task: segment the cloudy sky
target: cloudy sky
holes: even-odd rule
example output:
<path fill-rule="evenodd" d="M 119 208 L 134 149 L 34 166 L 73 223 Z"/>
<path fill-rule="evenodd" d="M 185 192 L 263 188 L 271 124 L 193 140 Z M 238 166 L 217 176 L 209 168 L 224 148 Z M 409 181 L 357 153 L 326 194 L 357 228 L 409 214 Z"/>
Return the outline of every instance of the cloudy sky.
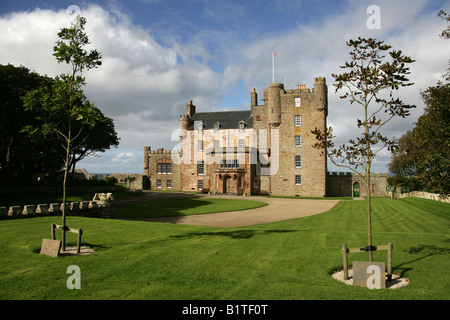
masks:
<path fill-rule="evenodd" d="M 450 41 L 438 37 L 447 24 L 436 15 L 441 8 L 450 14 L 450 2 L 441 0 L 391 0 L 387 1 L 337 0 L 182 0 L 79 1 L 51 0 L 36 1 L 14 0 L 0 0 L 0 64 L 22 65 L 43 75 L 54 76 L 68 71 L 67 66 L 58 64 L 52 55 L 59 29 L 70 24 L 77 13 L 87 18 L 86 28 L 93 47 L 102 54 L 102 67 L 86 73 L 87 83 L 85 90 L 89 100 L 97 105 L 105 115 L 113 119 L 120 139 L 120 146 L 95 157 L 85 159 L 77 166 L 93 173 L 143 173 L 143 147 L 172 149 L 176 144 L 171 135 L 179 127 L 178 116 L 185 113 L 185 105 L 191 98 L 199 111 L 223 111 L 250 108 L 250 91 L 255 87 L 261 98 L 264 89 L 272 80 L 272 53 L 276 51 L 275 70 L 275 82 L 283 82 L 286 88 L 295 88 L 298 83 L 313 87 L 314 77 L 325 77 L 329 87 L 329 105 L 328 124 L 333 127 L 339 143 L 354 137 L 357 117 L 361 115 L 361 110 L 341 99 L 334 89 L 331 74 L 340 72 L 339 66 L 350 60 L 345 42 L 358 36 L 377 38 L 417 60 L 411 67 L 410 80 L 415 84 L 399 91 L 398 95 L 407 103 L 417 105 L 408 118 L 392 121 L 384 132 L 391 136 L 399 137 L 412 127 L 424 110 L 419 91 L 436 84 L 449 65 Z M 379 152 L 373 171 L 385 171 L 390 158 L 389 152 Z M 368 8 L 374 5 L 379 9 L 379 15 Z"/>

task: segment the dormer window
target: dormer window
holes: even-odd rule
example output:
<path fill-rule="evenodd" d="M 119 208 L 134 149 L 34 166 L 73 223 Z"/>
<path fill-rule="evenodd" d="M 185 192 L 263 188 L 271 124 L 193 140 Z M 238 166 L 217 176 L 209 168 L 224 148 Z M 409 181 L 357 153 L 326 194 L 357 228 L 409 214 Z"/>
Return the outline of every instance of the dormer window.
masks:
<path fill-rule="evenodd" d="M 243 121 L 240 121 L 238 124 L 239 132 L 243 132 L 246 125 L 247 124 Z"/>
<path fill-rule="evenodd" d="M 202 133 L 204 126 L 202 122 L 200 121 L 196 121 L 195 124 L 196 130 L 197 128 L 198 133 Z"/>
<path fill-rule="evenodd" d="M 215 132 L 217 133 L 219 130 L 221 126 L 222 125 L 218 122 L 217 122 L 213 125 L 214 131 Z"/>

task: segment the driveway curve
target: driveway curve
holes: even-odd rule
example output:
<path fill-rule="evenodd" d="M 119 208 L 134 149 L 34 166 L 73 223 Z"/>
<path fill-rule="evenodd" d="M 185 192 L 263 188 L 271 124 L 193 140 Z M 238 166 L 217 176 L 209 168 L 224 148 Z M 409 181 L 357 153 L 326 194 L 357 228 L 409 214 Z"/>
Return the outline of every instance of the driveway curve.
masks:
<path fill-rule="evenodd" d="M 340 200 L 293 199 L 283 198 L 272 198 L 257 196 L 253 196 L 249 197 L 196 195 L 196 197 L 210 197 L 218 199 L 233 199 L 263 201 L 267 203 L 267 206 L 251 209 L 239 211 L 205 214 L 182 216 L 158 218 L 128 218 L 127 220 L 180 224 L 202 226 L 229 228 L 254 225 L 293 219 L 313 215 L 327 211 L 333 208 Z"/>

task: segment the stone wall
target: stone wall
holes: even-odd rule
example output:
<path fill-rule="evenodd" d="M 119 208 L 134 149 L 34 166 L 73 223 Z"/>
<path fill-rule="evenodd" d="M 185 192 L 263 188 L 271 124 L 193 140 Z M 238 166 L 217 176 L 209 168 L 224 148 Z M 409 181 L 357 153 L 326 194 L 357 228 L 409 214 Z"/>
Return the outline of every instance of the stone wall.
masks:
<path fill-rule="evenodd" d="M 327 196 L 358 197 L 358 195 L 355 195 L 355 190 L 358 183 L 359 185 L 360 192 L 359 197 L 363 197 L 367 195 L 367 188 L 365 179 L 358 174 L 347 172 L 327 172 Z M 389 195 L 386 189 L 388 185 L 387 180 L 387 173 L 373 173 L 371 176 L 371 192 L 372 196 L 384 197 Z"/>
<path fill-rule="evenodd" d="M 450 198 L 448 194 L 446 197 L 439 194 L 418 191 L 414 191 L 409 193 L 399 194 L 397 196 L 398 198 L 411 197 L 415 197 L 438 201 L 446 203 L 450 203 Z"/>
<path fill-rule="evenodd" d="M 114 214 L 114 199 L 112 193 L 100 193 L 94 195 L 93 200 L 91 201 L 74 202 L 66 203 L 66 215 L 71 216 L 80 216 L 104 218 L 113 218 Z M 63 203 L 52 203 L 48 204 L 43 204 L 19 206 L 18 205 L 6 207 L 0 207 L 0 219 L 28 217 L 50 215 L 58 215 L 62 213 Z"/>

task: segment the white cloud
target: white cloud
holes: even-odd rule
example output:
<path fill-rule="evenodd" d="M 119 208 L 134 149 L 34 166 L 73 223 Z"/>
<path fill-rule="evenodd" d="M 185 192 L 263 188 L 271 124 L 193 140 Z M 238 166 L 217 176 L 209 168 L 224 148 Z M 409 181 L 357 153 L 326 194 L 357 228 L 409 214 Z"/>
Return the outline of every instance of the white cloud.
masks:
<path fill-rule="evenodd" d="M 121 138 L 119 151 L 108 151 L 99 158 L 85 159 L 80 166 L 86 165 L 92 172 L 106 166 L 110 172 L 142 172 L 142 151 L 144 146 L 171 148 L 175 143 L 170 140 L 172 131 L 178 127 L 178 116 L 185 112 L 185 106 L 189 99 L 193 99 L 198 111 L 216 110 L 221 101 L 240 83 L 245 83 L 248 99 L 236 103 L 235 107 L 248 106 L 251 88 L 255 87 L 260 96 L 272 78 L 272 52 L 276 52 L 275 81 L 284 82 L 288 89 L 304 83 L 311 89 L 315 77 L 326 76 L 329 89 L 329 124 L 334 126 L 337 138 L 341 143 L 349 138 L 355 127 L 355 109 L 335 94 L 331 74 L 341 72 L 339 66 L 350 59 L 345 41 L 360 36 L 382 39 L 416 60 L 411 69 L 411 80 L 415 85 L 401 90 L 399 94 L 405 102 L 418 105 L 409 118 L 396 120 L 385 130 L 398 137 L 409 128 L 423 111 L 419 91 L 436 84 L 448 66 L 449 42 L 438 37 L 446 25 L 437 16 L 437 10 L 427 10 L 428 1 L 362 1 L 350 0 L 347 6 L 330 14 L 324 5 L 323 18 L 306 24 L 299 19 L 295 28 L 277 33 L 274 29 L 268 35 L 256 32 L 257 36 L 237 34 L 236 28 L 231 28 L 232 32 L 225 30 L 199 30 L 187 40 L 181 40 L 176 34 L 164 33 L 164 44 L 157 42 L 150 31 L 133 23 L 132 19 L 117 8 L 106 9 L 93 5 L 81 8 L 81 14 L 87 18 L 86 29 L 91 41 L 91 48 L 96 48 L 102 55 L 103 65 L 86 73 L 87 81 L 86 92 L 90 101 L 94 103 L 108 116 L 114 119 L 117 131 Z M 58 64 L 52 55 L 59 28 L 68 25 L 68 14 L 65 9 L 57 11 L 36 9 L 30 12 L 18 12 L 0 17 L 0 64 L 23 65 L 39 73 L 54 76 L 68 70 L 65 65 Z M 370 30 L 366 27 L 367 7 L 374 4 L 381 8 L 381 30 Z M 218 51 L 223 59 L 214 70 L 209 65 Z M 213 13 L 208 0 L 202 13 L 209 19 Z M 245 19 L 246 15 L 242 10 L 234 18 L 237 24 L 239 18 Z M 383 163 L 389 155 L 382 153 L 379 163 Z M 180 24 L 189 22 L 191 26 L 196 22 L 187 20 Z M 379 171 L 386 170 L 381 165 Z"/>

